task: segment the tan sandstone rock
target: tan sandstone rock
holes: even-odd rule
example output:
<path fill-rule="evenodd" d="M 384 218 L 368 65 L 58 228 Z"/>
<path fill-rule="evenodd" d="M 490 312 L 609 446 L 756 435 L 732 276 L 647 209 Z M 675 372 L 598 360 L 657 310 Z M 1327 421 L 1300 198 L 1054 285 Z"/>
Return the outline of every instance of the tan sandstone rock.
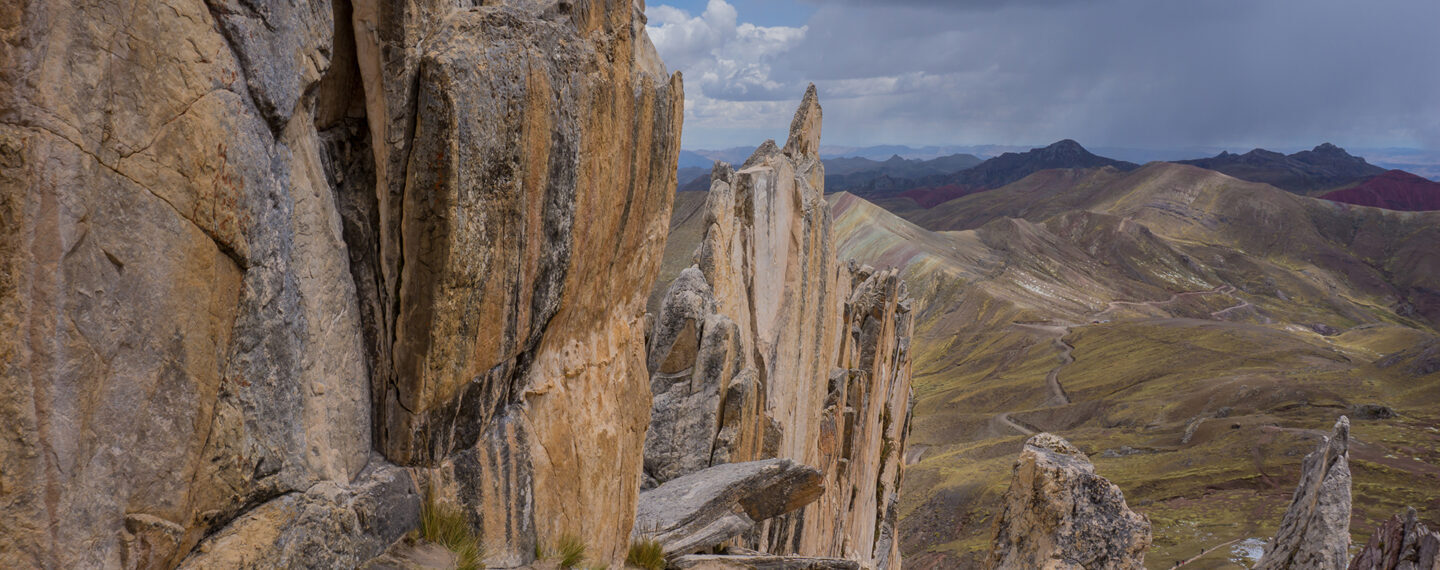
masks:
<path fill-rule="evenodd" d="M 705 209 L 706 230 L 695 253 L 695 266 L 682 272 L 662 297 L 649 342 L 650 385 L 655 397 L 645 455 L 646 485 L 655 485 L 714 465 L 776 457 L 791 459 L 822 471 L 827 493 L 805 509 L 761 523 L 740 543 L 766 553 L 851 559 L 867 567 L 898 568 L 898 543 L 894 537 L 904 442 L 908 427 L 910 393 L 909 342 L 911 322 L 908 296 L 898 274 L 842 265 L 836 259 L 829 213 L 823 198 L 823 167 L 818 154 L 822 111 L 813 85 L 804 96 L 784 149 L 767 140 L 738 170 L 717 163 Z"/>
<path fill-rule="evenodd" d="M 663 247 L 677 161 L 683 95 L 644 35 L 643 3 L 630 0 L 462 2 L 419 0 L 256 2 L 229 0 L 105 0 L 77 3 L 24 0 L 0 12 L 0 267 L 0 539 L 0 567 L 164 567 L 221 564 L 350 566 L 406 530 L 364 525 L 380 512 L 399 522 L 419 509 L 414 489 L 379 502 L 360 499 L 404 465 L 471 510 L 498 564 L 520 564 L 533 556 L 533 544 L 567 531 L 582 534 L 597 559 L 614 561 L 623 553 L 631 527 L 648 409 L 642 311 Z M 286 535 L 323 539 L 328 548 L 281 539 Z"/>
<path fill-rule="evenodd" d="M 1040 433 L 1028 439 L 1015 465 L 1011 482 L 1002 500 L 1002 510 L 996 514 L 990 552 L 984 567 L 996 569 L 1144 569 L 1144 551 L 1151 545 L 1151 527 L 1147 518 L 1129 509 L 1119 488 L 1096 473 L 1087 456 L 1062 438 L 1048 433 Z"/>

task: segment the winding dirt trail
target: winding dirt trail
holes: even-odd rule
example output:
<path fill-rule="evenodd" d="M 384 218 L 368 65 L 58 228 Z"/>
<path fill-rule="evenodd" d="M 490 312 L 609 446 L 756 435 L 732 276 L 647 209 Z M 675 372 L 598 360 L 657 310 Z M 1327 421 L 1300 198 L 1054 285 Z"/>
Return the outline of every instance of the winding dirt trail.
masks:
<path fill-rule="evenodd" d="M 1010 412 L 1004 412 L 996 416 L 996 419 L 1003 424 L 1019 432 L 1023 435 L 1027 437 L 1034 435 L 1036 432 L 1016 422 L 1010 418 Z"/>
<path fill-rule="evenodd" d="M 1015 323 L 1015 327 L 1035 330 L 1052 337 L 1052 344 L 1059 349 L 1061 362 L 1047 373 L 1046 382 L 1052 395 L 1046 403 L 1047 406 L 1059 406 L 1071 403 L 1070 399 L 1058 380 L 1058 374 L 1063 367 L 1075 361 L 1073 354 L 1074 347 L 1067 343 L 1063 339 L 1075 325 L 1048 324 L 1037 324 Z"/>
<path fill-rule="evenodd" d="M 1249 307 L 1253 307 L 1253 304 L 1246 300 L 1242 299 L 1240 303 L 1234 306 L 1209 313 L 1211 317 L 1217 319 L 1221 319 L 1224 314 Z"/>
<path fill-rule="evenodd" d="M 1217 294 L 1231 295 L 1236 291 L 1235 287 L 1228 285 L 1223 285 L 1210 290 L 1192 291 L 1175 293 L 1169 298 L 1163 301 L 1112 301 L 1108 303 L 1106 309 L 1094 314 L 1091 319 L 1097 318 L 1107 313 L 1113 312 L 1121 306 L 1141 306 L 1158 307 L 1173 304 L 1181 299 L 1194 296 L 1203 296 Z"/>
<path fill-rule="evenodd" d="M 1046 383 L 1051 394 L 1042 407 L 1056 407 L 1071 404 L 1071 399 L 1058 378 L 1061 369 L 1076 361 L 1072 353 L 1076 348 L 1063 340 L 1073 329 L 1085 325 L 1045 323 L 1028 323 L 1016 322 L 1011 325 L 1018 328 L 1033 330 L 1051 338 L 1051 343 L 1059 349 L 1061 362 L 1047 373 Z M 1161 301 L 1112 301 L 1107 304 L 1106 308 L 1093 314 L 1089 320 L 1094 320 L 1123 306 L 1148 306 L 1154 308 L 1175 303 L 1184 298 L 1217 294 L 1232 295 L 1238 290 L 1230 285 L 1224 285 L 1208 290 L 1173 293 L 1168 299 Z M 1012 412 L 997 413 L 996 421 L 1027 436 L 1033 435 L 1037 432 L 1030 427 L 1017 422 L 1010 417 Z M 1210 313 L 1211 318 L 1222 319 L 1222 315 L 1229 312 L 1253 306 L 1248 300 L 1240 299 L 1240 304 Z"/>

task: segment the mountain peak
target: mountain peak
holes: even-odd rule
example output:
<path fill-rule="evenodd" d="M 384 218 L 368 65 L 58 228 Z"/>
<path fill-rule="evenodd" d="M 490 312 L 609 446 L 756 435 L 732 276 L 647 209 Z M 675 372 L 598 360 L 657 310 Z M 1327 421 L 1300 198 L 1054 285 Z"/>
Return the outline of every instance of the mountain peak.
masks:
<path fill-rule="evenodd" d="M 1051 144 L 1045 148 L 1052 150 L 1060 150 L 1076 152 L 1089 152 L 1085 148 L 1076 141 L 1072 139 L 1064 139 Z"/>
<path fill-rule="evenodd" d="M 812 82 L 807 89 L 792 121 L 788 139 L 784 149 L 785 154 L 797 159 L 802 156 L 819 158 L 819 143 L 821 135 L 822 109 L 819 103 L 817 89 Z"/>

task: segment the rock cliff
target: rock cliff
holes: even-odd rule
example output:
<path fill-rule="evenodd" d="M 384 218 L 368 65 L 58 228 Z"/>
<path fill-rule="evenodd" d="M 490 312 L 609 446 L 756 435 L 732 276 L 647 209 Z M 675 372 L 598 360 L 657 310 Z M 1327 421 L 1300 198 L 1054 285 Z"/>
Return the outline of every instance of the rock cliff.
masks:
<path fill-rule="evenodd" d="M 1269 541 L 1264 554 L 1254 567 L 1258 570 L 1305 569 L 1341 569 L 1346 567 L 1350 542 L 1351 494 L 1351 477 L 1348 462 L 1350 424 L 1348 418 L 1341 416 L 1329 437 L 1322 437 L 1316 449 L 1306 456 L 1302 464 L 1301 478 L 1275 537 Z"/>
<path fill-rule="evenodd" d="M 824 168 L 818 156 L 822 111 L 812 85 L 797 111 L 784 148 L 767 141 L 737 170 L 717 163 L 704 210 L 705 230 L 694 255 L 694 266 L 681 272 L 663 296 L 648 343 L 654 404 L 645 453 L 646 486 L 656 485 L 719 464 L 783 457 L 821 470 L 826 492 L 805 509 L 761 523 L 740 543 L 767 554 L 847 558 L 869 567 L 899 567 L 894 528 L 910 404 L 910 301 L 898 274 L 837 263 L 829 212 L 823 196 Z"/>
<path fill-rule="evenodd" d="M 668 75 L 645 35 L 641 0 L 454 2 L 435 0 L 327 0 L 292 2 L 103 0 L 89 3 L 19 2 L 0 12 L 0 315 L 0 550 L 0 566 L 101 568 L 242 565 L 346 566 L 372 556 L 414 525 L 420 484 L 467 508 L 497 564 L 524 564 L 539 542 L 570 531 L 587 541 L 596 560 L 621 558 L 631 529 L 647 419 L 643 304 L 659 265 L 673 192 L 683 98 L 679 75 Z"/>
<path fill-rule="evenodd" d="M 1148 518 L 1130 511 L 1119 488 L 1097 474 L 1087 456 L 1063 439 L 1048 433 L 1041 433 L 1028 438 L 1014 468 L 1011 482 L 995 519 L 990 553 L 984 567 L 995 569 L 1144 569 L 1144 553 L 1151 543 L 1151 526 Z"/>

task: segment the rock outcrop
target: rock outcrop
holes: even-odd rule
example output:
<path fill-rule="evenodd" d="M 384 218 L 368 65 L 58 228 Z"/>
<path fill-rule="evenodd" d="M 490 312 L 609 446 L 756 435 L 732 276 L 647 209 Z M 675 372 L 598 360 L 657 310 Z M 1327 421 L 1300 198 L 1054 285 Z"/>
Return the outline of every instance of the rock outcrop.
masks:
<path fill-rule="evenodd" d="M 413 521 L 419 503 L 411 475 L 399 492 L 400 468 L 470 512 L 498 566 L 533 559 L 534 544 L 568 531 L 588 541 L 593 560 L 618 561 L 629 540 L 647 417 L 643 306 L 663 249 L 679 148 L 683 94 L 646 39 L 641 0 L 456 2 L 423 0 L 323 0 L 304 2 L 102 0 L 88 3 L 22 2 L 0 10 L 0 228 L 0 422 L 0 567 L 195 567 L 245 561 L 312 567 L 346 566 L 384 548 L 394 529 L 372 520 Z"/>
<path fill-rule="evenodd" d="M 1303 459 L 1301 478 L 1275 537 L 1268 542 L 1264 554 L 1254 567 L 1258 570 L 1303 569 L 1341 569 L 1346 567 L 1350 542 L 1351 476 L 1348 466 L 1349 419 L 1343 416 L 1335 424 L 1331 436 L 1322 438 L 1316 449 Z"/>
<path fill-rule="evenodd" d="M 995 569 L 1144 569 L 1144 553 L 1151 543 L 1151 528 L 1148 518 L 1130 511 L 1119 488 L 1097 474 L 1087 456 L 1062 438 L 1045 432 L 1028 438 L 1014 468 L 1011 483 L 1003 498 L 1002 510 L 996 515 L 990 553 L 984 567 Z"/>
<path fill-rule="evenodd" d="M 718 465 L 673 480 L 640 494 L 632 540 L 653 540 L 659 543 L 667 555 L 706 551 L 748 531 L 757 523 L 798 509 L 816 500 L 824 491 L 819 471 L 784 459 L 771 459 L 759 461 Z"/>
<path fill-rule="evenodd" d="M 818 156 L 822 111 L 812 85 L 797 112 L 784 148 L 768 140 L 737 170 L 717 163 L 705 208 L 706 229 L 694 256 L 695 264 L 672 282 L 661 302 L 649 340 L 650 389 L 655 396 L 645 455 L 646 486 L 653 486 L 715 465 L 779 457 L 820 469 L 827 493 L 803 510 L 762 523 L 740 543 L 763 553 L 852 559 L 867 567 L 898 567 L 898 547 L 893 535 L 910 405 L 910 301 L 898 274 L 837 263 L 828 209 L 823 197 L 824 168 Z"/>
<path fill-rule="evenodd" d="M 1396 515 L 1378 527 L 1366 545 L 1350 563 L 1349 570 L 1431 570 L 1440 569 L 1440 533 L 1432 530 L 1418 520 L 1417 512 L 1410 507 L 1403 517 Z"/>

